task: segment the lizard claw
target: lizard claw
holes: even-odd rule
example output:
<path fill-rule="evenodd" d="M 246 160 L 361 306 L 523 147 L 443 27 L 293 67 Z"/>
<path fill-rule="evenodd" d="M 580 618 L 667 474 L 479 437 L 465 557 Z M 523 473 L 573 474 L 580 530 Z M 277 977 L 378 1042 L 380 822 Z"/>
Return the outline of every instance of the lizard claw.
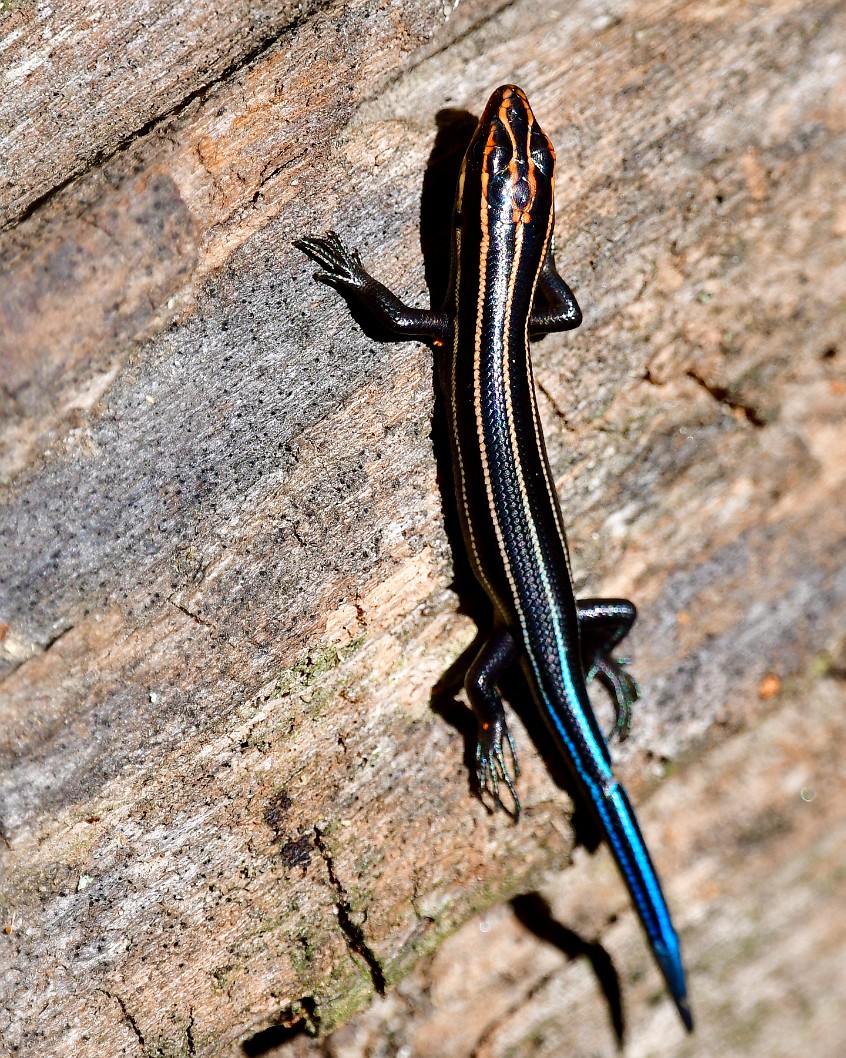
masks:
<path fill-rule="evenodd" d="M 307 236 L 294 241 L 294 245 L 320 266 L 321 270 L 315 274 L 315 278 L 329 285 L 337 287 L 359 288 L 365 280 L 364 270 L 358 252 L 347 248 L 335 231 L 330 231 L 322 236 Z"/>
<path fill-rule="evenodd" d="M 519 765 L 514 741 L 504 721 L 481 725 L 476 750 L 476 777 L 480 793 L 488 792 L 497 806 L 512 815 L 516 823 L 519 817 L 521 808 L 512 777 L 519 777 Z M 510 808 L 504 803 L 500 794 L 500 783 L 507 788 L 514 807 Z M 506 762 L 504 750 L 506 744 L 510 757 L 510 768 Z"/>
<path fill-rule="evenodd" d="M 615 715 L 615 722 L 607 736 L 609 740 L 616 736 L 620 742 L 625 741 L 630 735 L 633 704 L 641 697 L 640 690 L 635 678 L 623 667 L 629 663 L 629 659 L 621 658 L 599 657 L 588 676 L 588 680 L 597 674 L 610 691 L 613 699 Z"/>

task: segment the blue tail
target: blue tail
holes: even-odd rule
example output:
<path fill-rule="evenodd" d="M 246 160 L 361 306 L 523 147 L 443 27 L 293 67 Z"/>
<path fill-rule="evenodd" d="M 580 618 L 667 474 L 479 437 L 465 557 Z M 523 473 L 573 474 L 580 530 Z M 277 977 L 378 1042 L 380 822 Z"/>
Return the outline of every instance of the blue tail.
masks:
<path fill-rule="evenodd" d="M 591 800 L 598 815 L 613 855 L 621 872 L 657 961 L 686 1029 L 692 1031 L 693 1021 L 687 998 L 687 990 L 679 943 L 661 887 L 630 802 L 623 787 L 617 783 L 605 793 L 589 782 Z"/>
<path fill-rule="evenodd" d="M 627 887 L 657 962 L 686 1029 L 692 1032 L 693 1020 L 687 998 L 687 989 L 679 942 L 660 884 L 630 802 L 623 786 L 614 779 L 606 740 L 601 733 L 584 686 L 575 676 L 582 674 L 571 666 L 566 650 L 559 651 L 559 665 L 542 663 L 527 650 L 537 680 L 534 687 L 543 715 L 559 746 L 564 762 L 570 766 L 590 802 Z M 544 690 L 544 675 L 552 686 L 552 694 Z"/>

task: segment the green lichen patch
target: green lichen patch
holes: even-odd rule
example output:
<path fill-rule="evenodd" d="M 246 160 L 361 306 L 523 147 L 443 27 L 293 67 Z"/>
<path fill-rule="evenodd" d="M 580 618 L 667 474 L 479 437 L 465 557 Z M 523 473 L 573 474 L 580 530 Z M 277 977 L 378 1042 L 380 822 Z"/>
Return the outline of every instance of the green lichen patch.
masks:
<path fill-rule="evenodd" d="M 360 648 L 365 640 L 365 636 L 360 636 L 341 648 L 331 644 L 317 643 L 307 649 L 296 659 L 292 665 L 282 671 L 273 682 L 264 688 L 259 697 L 260 702 L 296 694 L 303 694 L 313 688 L 321 677 L 337 668 Z"/>

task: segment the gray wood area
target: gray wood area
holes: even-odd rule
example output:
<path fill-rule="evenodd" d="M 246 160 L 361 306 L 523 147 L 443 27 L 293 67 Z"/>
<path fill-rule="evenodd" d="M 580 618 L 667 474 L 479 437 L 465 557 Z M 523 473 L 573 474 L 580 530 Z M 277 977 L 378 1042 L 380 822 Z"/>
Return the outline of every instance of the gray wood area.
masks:
<path fill-rule="evenodd" d="M 321 0 L 283 4 L 2 0 L 0 12 L 0 1054 L 57 1058 L 176 1055 L 473 1058 L 631 1055 L 841 1058 L 846 1051 L 846 283 L 846 1 L 556 0 Z M 612 750 L 666 884 L 687 957 L 697 1034 L 685 1038 L 605 849 L 595 850 L 516 682 L 509 711 L 521 759 L 519 825 L 476 798 L 469 772 L 474 727 L 459 691 L 461 663 L 489 615 L 470 586 L 457 542 L 428 348 L 376 341 L 291 242 L 334 227 L 381 279 L 418 306 L 442 292 L 451 181 L 470 119 L 500 83 L 520 83 L 557 150 L 556 256 L 586 315 L 581 330 L 535 344 L 536 384 L 581 594 L 631 596 L 641 617 L 626 646 L 643 689 L 630 740 Z"/>

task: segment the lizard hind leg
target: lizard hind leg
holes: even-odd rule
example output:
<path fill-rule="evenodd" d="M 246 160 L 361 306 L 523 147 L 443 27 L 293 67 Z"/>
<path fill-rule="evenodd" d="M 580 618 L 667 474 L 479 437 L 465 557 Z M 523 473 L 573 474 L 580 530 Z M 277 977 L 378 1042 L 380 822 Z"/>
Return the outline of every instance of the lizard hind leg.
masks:
<path fill-rule="evenodd" d="M 611 652 L 626 636 L 636 620 L 637 612 L 634 604 L 624 599 L 584 599 L 577 602 L 581 644 L 582 662 L 587 683 L 597 676 L 610 692 L 615 709 L 615 723 L 608 737 L 616 736 L 623 742 L 630 733 L 633 704 L 640 698 L 640 690 L 634 678 L 626 669 L 627 660 L 613 657 Z"/>
<path fill-rule="evenodd" d="M 520 804 L 513 781 L 520 773 L 514 742 L 507 725 L 501 697 L 497 685 L 499 679 L 515 660 L 517 655 L 517 645 L 511 633 L 506 628 L 495 628 L 468 669 L 465 680 L 465 689 L 478 722 L 478 738 L 476 750 L 476 777 L 480 793 L 488 792 L 499 807 L 509 811 L 500 796 L 501 784 L 508 789 L 513 805 L 510 811 L 516 821 L 520 813 Z M 506 763 L 505 746 L 511 761 Z"/>

